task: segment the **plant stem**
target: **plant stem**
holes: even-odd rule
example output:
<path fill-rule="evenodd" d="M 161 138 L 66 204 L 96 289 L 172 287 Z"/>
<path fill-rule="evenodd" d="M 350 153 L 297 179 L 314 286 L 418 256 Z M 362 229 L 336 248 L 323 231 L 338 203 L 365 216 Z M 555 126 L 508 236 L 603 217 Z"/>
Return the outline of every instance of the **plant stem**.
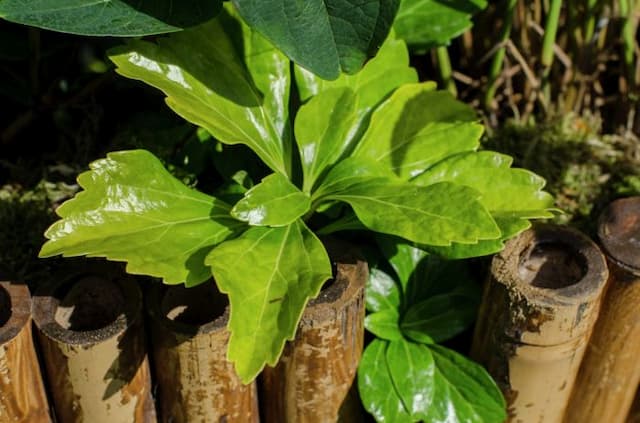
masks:
<path fill-rule="evenodd" d="M 590 43 L 593 37 L 595 29 L 596 17 L 596 9 L 598 4 L 598 0 L 587 0 L 585 21 L 583 42 L 586 44 Z"/>
<path fill-rule="evenodd" d="M 499 45 L 496 51 L 492 61 L 488 76 L 488 80 L 487 91 L 485 92 L 484 105 L 487 110 L 491 109 L 493 105 L 497 82 L 499 76 L 502 71 L 504 59 L 506 51 L 505 44 L 510 37 L 513 21 L 514 10 L 518 0 L 507 0 L 508 2 L 505 10 L 504 21 L 498 41 Z"/>
<path fill-rule="evenodd" d="M 562 4 L 562 0 L 551 0 L 549 13 L 547 17 L 545 28 L 541 58 L 542 70 L 542 91 L 544 98 L 547 102 L 550 100 L 549 75 L 553 61 L 554 53 L 554 46 L 555 46 L 561 8 Z"/>
<path fill-rule="evenodd" d="M 629 88 L 632 89 L 635 87 L 634 66 L 634 47 L 635 43 L 633 17 L 634 9 L 634 0 L 620 0 L 620 12 L 624 20 L 622 29 L 623 45 L 623 54 L 625 69 L 625 74 Z"/>
<path fill-rule="evenodd" d="M 444 46 L 440 46 L 442 47 L 437 47 L 436 51 L 440 75 L 444 88 L 448 90 L 454 97 L 457 97 L 457 91 L 455 83 L 452 78 L 452 69 L 450 59 L 447 48 Z"/>

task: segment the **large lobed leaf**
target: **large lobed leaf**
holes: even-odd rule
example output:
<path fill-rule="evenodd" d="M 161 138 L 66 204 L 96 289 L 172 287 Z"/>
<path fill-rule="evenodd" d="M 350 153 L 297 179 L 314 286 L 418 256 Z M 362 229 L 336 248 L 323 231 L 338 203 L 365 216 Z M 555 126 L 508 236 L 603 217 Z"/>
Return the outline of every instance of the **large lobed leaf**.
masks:
<path fill-rule="evenodd" d="M 211 277 L 210 271 L 204 263 L 204 258 L 213 247 L 238 231 L 243 224 L 229 217 L 230 206 L 219 200 L 191 189 L 168 173 L 157 158 L 143 149 L 111 153 L 107 157 L 91 164 L 91 170 L 80 175 L 77 181 L 84 190 L 58 208 L 57 213 L 62 219 L 52 225 L 45 234 L 48 239 L 40 253 L 41 258 L 62 254 L 66 256 L 78 256 L 82 255 L 104 257 L 112 260 L 128 262 L 127 269 L 129 273 L 150 275 L 163 278 L 165 282 L 173 284 L 185 282 L 190 287 Z"/>
<path fill-rule="evenodd" d="M 452 156 L 430 168 L 425 172 L 412 180 L 414 184 L 424 186 L 447 181 L 471 187 L 482 194 L 482 202 L 488 209 L 500 228 L 501 236 L 494 240 L 482 241 L 474 245 L 454 244 L 448 248 L 429 247 L 431 251 L 450 258 L 462 258 L 490 254 L 500 251 L 504 246 L 504 241 L 531 227 L 528 219 L 552 217 L 551 208 L 553 204 L 553 198 L 543 190 L 545 183 L 544 179 L 527 170 L 511 168 L 512 159 L 508 156 L 489 151 L 463 153 Z"/>
<path fill-rule="evenodd" d="M 229 328 L 231 334 L 228 350 L 228 358 L 234 362 L 237 373 L 245 383 L 250 382 L 261 371 L 265 364 L 275 365 L 282 351 L 285 341 L 293 338 L 299 319 L 309 299 L 317 296 L 323 283 L 332 276 L 330 261 L 322 244 L 303 222 L 299 220 L 288 226 L 275 228 L 263 227 L 252 227 L 240 236 L 217 247 L 206 257 L 206 263 L 211 266 L 216 281 L 221 291 L 229 295 L 231 310 Z"/>
<path fill-rule="evenodd" d="M 505 421 L 506 416 L 506 405 L 499 390 L 491 378 L 481 366 L 446 348 L 435 345 L 421 345 L 402 339 L 391 341 L 375 340 L 368 345 L 364 352 L 358 371 L 358 387 L 363 404 L 378 422 L 456 422 L 490 423 Z"/>
<path fill-rule="evenodd" d="M 141 80 L 163 91 L 167 96 L 167 104 L 177 113 L 191 122 L 204 128 L 219 140 L 227 144 L 246 144 L 273 170 L 288 175 L 290 171 L 290 157 L 291 143 L 288 123 L 289 61 L 255 33 L 239 40 L 234 37 L 243 32 L 239 22 L 223 12 L 216 19 L 198 27 L 160 38 L 157 43 L 136 40 L 123 47 L 113 49 L 109 56 L 117 66 L 117 72 L 129 78 Z"/>
<path fill-rule="evenodd" d="M 134 2 L 126 0 L 28 0 L 1 0 L 0 5 L 0 17 L 13 22 L 51 30 L 82 35 L 103 36 L 140 36 L 178 31 L 204 22 L 215 16 L 220 11 L 222 0 L 184 0 L 177 2 L 170 0 L 151 0 Z"/>
<path fill-rule="evenodd" d="M 479 201 L 480 195 L 473 189 L 452 183 L 444 182 L 424 187 L 417 186 L 389 177 L 380 177 L 385 174 L 379 167 L 366 160 L 355 158 L 348 158 L 337 164 L 328 174 L 316 193 L 315 202 L 337 200 L 349 203 L 361 222 L 370 229 L 379 232 L 398 236 L 414 242 L 432 245 L 448 246 L 452 242 L 475 243 L 483 239 L 493 239 L 500 236 L 500 231 L 489 214 Z"/>
<path fill-rule="evenodd" d="M 443 91 L 434 91 L 435 87 L 431 82 L 418 84 L 405 84 L 394 92 L 392 96 L 375 111 L 371 119 L 371 123 L 355 152 L 356 156 L 373 160 L 385 166 L 404 179 L 416 176 L 439 161 L 454 154 L 477 149 L 484 128 L 477 121 L 476 114 L 472 108 L 456 100 L 450 93 Z"/>
<path fill-rule="evenodd" d="M 400 0 L 306 0 L 302 2 L 282 0 L 232 0 L 235 6 L 246 21 L 277 46 L 296 62 L 325 79 L 336 79 L 341 72 L 354 73 L 358 71 L 368 57 L 373 56 L 386 37 L 392 25 Z"/>
<path fill-rule="evenodd" d="M 445 2 L 437 0 L 402 0 L 393 27 L 399 38 L 403 39 L 413 48 L 421 51 L 440 46 L 448 45 L 450 41 L 472 26 L 471 16 L 487 7 L 487 0 L 450 0 Z"/>

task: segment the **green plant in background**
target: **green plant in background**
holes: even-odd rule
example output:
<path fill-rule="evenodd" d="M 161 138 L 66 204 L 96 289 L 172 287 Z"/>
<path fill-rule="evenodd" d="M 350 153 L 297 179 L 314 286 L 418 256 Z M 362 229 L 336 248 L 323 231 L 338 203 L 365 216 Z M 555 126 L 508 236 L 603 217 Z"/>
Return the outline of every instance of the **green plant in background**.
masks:
<path fill-rule="evenodd" d="M 418 83 L 415 71 L 408 66 L 408 53 L 403 42 L 389 38 L 378 55 L 355 76 L 343 75 L 335 81 L 325 81 L 296 65 L 292 76 L 290 61 L 269 42 L 226 11 L 207 24 L 159 39 L 157 43 L 136 40 L 110 53 L 119 73 L 157 87 L 167 95 L 166 103 L 179 115 L 203 128 L 224 145 L 244 144 L 269 168 L 267 176 L 247 190 L 261 175 L 250 175 L 250 184 L 234 184 L 243 197 L 233 204 L 189 188 L 169 174 L 151 153 L 141 150 L 115 152 L 95 162 L 78 180 L 84 191 L 57 209 L 61 219 L 45 233 L 49 240 L 42 248 L 41 256 L 99 256 L 128 263 L 128 272 L 160 277 L 167 283 L 195 286 L 213 276 L 221 291 L 229 295 L 231 310 L 229 326 L 231 333 L 228 355 L 243 381 L 251 381 L 266 364 L 275 365 L 287 339 L 292 339 L 306 302 L 317 295 L 331 273 L 330 261 L 314 230 L 325 232 L 350 226 L 393 235 L 452 256 L 487 254 L 500 250 L 504 240 L 529 227 L 529 218 L 550 217 L 551 196 L 541 191 L 545 181 L 526 170 L 511 169 L 508 157 L 489 152 L 476 152 L 482 131 L 471 108 L 456 101 L 449 93 L 434 90 L 433 83 Z M 289 97 L 294 79 L 303 104 Z"/>
<path fill-rule="evenodd" d="M 475 422 L 500 422 L 506 419 L 506 405 L 500 391 L 486 371 L 477 364 L 438 343 L 448 340 L 466 329 L 475 319 L 479 296 L 477 284 L 469 278 L 464 262 L 445 261 L 392 237 L 379 236 L 378 241 L 384 260 L 382 265 L 371 264 L 369 280 L 366 291 L 366 305 L 369 313 L 365 320 L 365 327 L 377 337 L 366 347 L 358 372 L 358 388 L 365 408 L 380 422 L 454 421 Z M 387 261 L 392 269 L 383 268 Z"/>
<path fill-rule="evenodd" d="M 367 59 L 375 54 L 387 35 L 397 12 L 399 0 L 377 0 L 364 2 L 360 0 L 307 0 L 303 2 L 290 2 L 279 0 L 233 0 L 234 6 L 250 26 L 262 34 L 293 60 L 324 78 L 336 79 L 341 71 L 354 74 L 361 68 Z M 0 18 L 14 22 L 46 29 L 76 34 L 96 36 L 137 36 L 159 34 L 178 31 L 204 23 L 217 15 L 222 9 L 223 0 L 192 0 L 177 2 L 170 0 L 156 0 L 148 2 L 134 2 L 123 0 L 109 0 L 97 2 L 93 0 L 33 0 L 28 5 L 22 0 L 1 0 L 0 5 Z"/>

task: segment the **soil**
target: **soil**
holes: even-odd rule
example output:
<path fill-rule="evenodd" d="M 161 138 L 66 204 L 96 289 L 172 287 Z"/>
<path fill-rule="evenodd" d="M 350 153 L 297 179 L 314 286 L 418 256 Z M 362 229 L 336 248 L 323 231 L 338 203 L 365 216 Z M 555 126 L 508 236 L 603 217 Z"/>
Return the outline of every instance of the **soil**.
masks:
<path fill-rule="evenodd" d="M 73 331 L 89 331 L 101 329 L 113 323 L 124 311 L 124 299 L 123 294 L 118 286 L 112 282 L 95 276 L 88 276 L 76 282 L 63 296 L 55 312 L 55 321 L 65 329 Z"/>
<path fill-rule="evenodd" d="M 219 317 L 223 315 L 228 303 L 227 297 L 220 294 L 211 280 L 198 286 L 191 288 L 186 288 L 182 286 L 173 286 L 168 288 L 162 297 L 161 306 L 161 312 L 170 320 L 189 325 L 197 326 L 201 326 L 214 321 Z"/>
<path fill-rule="evenodd" d="M 521 279 L 535 287 L 541 288 L 558 289 L 573 285 L 579 282 L 586 275 L 586 264 L 583 257 L 576 252 L 571 250 L 567 245 L 556 243 L 542 243 L 537 245 L 530 252 L 521 258 L 518 271 Z"/>
<path fill-rule="evenodd" d="M 0 287 L 0 327 L 4 326 L 7 323 L 11 316 L 12 306 L 10 297 L 8 293 L 4 288 Z"/>

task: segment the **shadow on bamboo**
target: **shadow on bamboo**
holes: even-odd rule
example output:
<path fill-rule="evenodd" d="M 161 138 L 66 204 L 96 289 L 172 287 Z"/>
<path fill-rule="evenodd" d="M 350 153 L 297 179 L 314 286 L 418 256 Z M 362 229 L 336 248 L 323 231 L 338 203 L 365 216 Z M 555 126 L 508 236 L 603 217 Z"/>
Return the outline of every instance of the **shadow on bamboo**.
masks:
<path fill-rule="evenodd" d="M 142 313 L 142 296 L 136 280 L 116 270 L 117 266 L 93 266 L 59 281 L 41 287 L 34 296 L 33 313 L 56 414 L 60 421 L 67 423 L 80 422 L 103 423 L 120 422 L 152 423 L 156 421 L 155 410 L 151 393 L 151 381 L 145 346 Z"/>

